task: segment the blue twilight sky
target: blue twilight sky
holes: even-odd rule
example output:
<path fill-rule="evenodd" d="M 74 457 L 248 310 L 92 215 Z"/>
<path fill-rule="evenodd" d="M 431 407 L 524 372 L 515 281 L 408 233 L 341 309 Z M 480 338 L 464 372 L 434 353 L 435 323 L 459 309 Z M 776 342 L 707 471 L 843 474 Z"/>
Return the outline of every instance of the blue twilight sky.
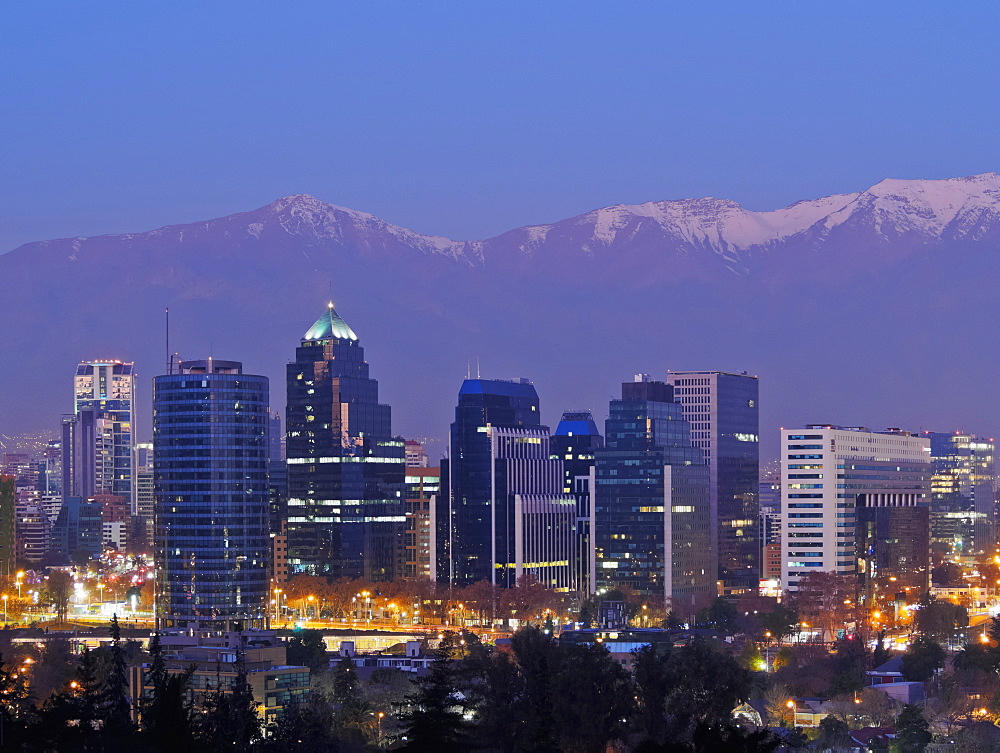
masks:
<path fill-rule="evenodd" d="M 997 28 L 1000 4 L 994 2 L 513 2 L 370 2 L 216 0 L 148 2 L 6 2 L 0 24 L 0 134 L 0 252 L 35 239 L 139 230 L 252 209 L 285 194 L 302 193 L 375 214 L 416 230 L 459 238 L 486 237 L 523 224 L 552 221 L 607 204 L 708 195 L 732 198 L 754 209 L 774 208 L 802 198 L 862 189 L 885 177 L 944 178 L 1000 168 Z"/>

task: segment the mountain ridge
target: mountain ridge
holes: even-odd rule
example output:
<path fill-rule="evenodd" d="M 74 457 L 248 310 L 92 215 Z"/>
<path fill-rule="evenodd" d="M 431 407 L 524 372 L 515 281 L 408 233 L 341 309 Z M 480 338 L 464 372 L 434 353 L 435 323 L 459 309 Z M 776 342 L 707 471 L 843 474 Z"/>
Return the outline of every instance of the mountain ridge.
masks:
<path fill-rule="evenodd" d="M 561 256 L 576 251 L 587 257 L 625 249 L 632 244 L 646 248 L 652 245 L 675 255 L 715 254 L 735 273 L 749 273 L 752 260 L 789 244 L 817 248 L 845 230 L 857 236 L 852 240 L 869 246 L 906 239 L 917 246 L 942 240 L 978 240 L 1000 233 L 1000 174 L 990 173 L 938 180 L 885 179 L 863 191 L 800 200 L 780 209 L 762 211 L 749 210 L 733 200 L 706 197 L 610 205 L 550 223 L 520 226 L 486 239 L 459 240 L 416 232 L 365 212 L 325 202 L 305 193 L 285 196 L 256 209 L 192 223 L 169 225 L 143 232 L 45 240 L 22 245 L 9 254 L 32 248 L 68 247 L 74 261 L 87 245 L 115 243 L 130 247 L 154 241 L 190 242 L 217 233 L 235 243 L 266 241 L 281 233 L 309 244 L 333 242 L 362 254 L 399 253 L 407 249 L 426 256 L 441 256 L 473 266 L 486 264 L 490 259 L 514 256 L 527 260 L 554 252 Z"/>

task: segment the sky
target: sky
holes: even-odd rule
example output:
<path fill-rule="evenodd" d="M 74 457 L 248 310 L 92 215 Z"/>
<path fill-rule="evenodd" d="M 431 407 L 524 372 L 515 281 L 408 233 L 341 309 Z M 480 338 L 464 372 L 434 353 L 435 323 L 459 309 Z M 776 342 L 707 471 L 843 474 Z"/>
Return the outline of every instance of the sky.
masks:
<path fill-rule="evenodd" d="M 6 3 L 0 35 L 0 253 L 32 240 L 141 230 L 246 211 L 288 194 L 308 193 L 329 202 L 366 211 L 415 230 L 461 239 L 488 237 L 520 225 L 553 221 L 604 205 L 709 195 L 733 199 L 752 209 L 772 209 L 800 199 L 863 189 L 886 177 L 942 178 L 996 170 L 1000 164 L 1000 101 L 995 95 L 999 6 L 996 2 L 730 2 L 381 2 L 173 0 L 169 2 Z"/>

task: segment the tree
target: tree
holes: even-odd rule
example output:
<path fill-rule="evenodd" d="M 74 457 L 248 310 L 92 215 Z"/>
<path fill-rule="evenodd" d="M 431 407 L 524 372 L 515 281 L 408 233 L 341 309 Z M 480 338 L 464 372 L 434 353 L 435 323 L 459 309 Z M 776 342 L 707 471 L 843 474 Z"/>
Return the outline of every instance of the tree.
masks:
<path fill-rule="evenodd" d="M 662 745 L 666 740 L 669 731 L 665 714 L 665 701 L 670 690 L 668 672 L 670 657 L 670 644 L 656 645 L 649 644 L 633 651 L 633 674 L 636 693 L 638 726 L 645 739 L 657 745 Z"/>
<path fill-rule="evenodd" d="M 346 747 L 361 748 L 364 744 L 364 729 L 369 709 L 360 691 L 360 683 L 356 667 L 352 658 L 344 655 L 333 670 L 333 688 L 332 699 L 334 703 L 333 722 L 337 730 L 337 736 Z"/>
<path fill-rule="evenodd" d="M 763 698 L 768 724 L 772 726 L 790 727 L 794 726 L 794 703 L 789 690 L 780 684 L 773 684 L 764 691 Z"/>
<path fill-rule="evenodd" d="M 820 749 L 830 748 L 835 750 L 842 747 L 850 747 L 851 745 L 849 728 L 846 722 L 832 715 L 828 715 L 821 720 L 819 724 L 819 735 L 816 742 Z"/>
<path fill-rule="evenodd" d="M 268 734 L 260 747 L 263 753 L 338 753 L 341 749 L 332 733 L 333 723 L 328 706 L 317 694 L 313 694 L 306 703 L 293 703 L 286 705 L 280 719 L 268 726 Z"/>
<path fill-rule="evenodd" d="M 522 750 L 532 753 L 545 753 L 558 750 L 554 703 L 554 698 L 557 692 L 556 674 L 558 670 L 557 645 L 552 637 L 535 628 L 528 627 L 518 630 L 511 639 L 511 645 L 523 683 Z"/>
<path fill-rule="evenodd" d="M 834 572 L 815 572 L 801 578 L 795 592 L 788 594 L 787 599 L 790 604 L 807 623 L 821 629 L 822 637 L 832 636 L 848 622 L 854 620 L 857 584 L 853 576 L 838 574 Z"/>
<path fill-rule="evenodd" d="M 108 657 L 106 675 L 102 690 L 101 704 L 105 726 L 108 736 L 121 746 L 123 739 L 130 737 L 133 731 L 131 720 L 131 702 L 129 696 L 128 662 L 121 639 L 121 632 L 116 613 L 110 623 L 111 644 Z"/>
<path fill-rule="evenodd" d="M 735 605 L 731 600 L 718 596 L 706 609 L 700 611 L 697 616 L 698 623 L 710 625 L 721 632 L 732 633 L 737 632 L 740 615 Z"/>
<path fill-rule="evenodd" d="M 21 750 L 31 737 L 30 727 L 37 720 L 29 688 L 24 676 L 6 665 L 0 656 L 0 731 L 4 732 L 0 745 L 3 750 Z"/>
<path fill-rule="evenodd" d="M 732 711 L 739 703 L 748 699 L 753 685 L 751 673 L 740 667 L 734 659 L 701 639 L 696 639 L 692 644 L 674 650 L 671 654 L 667 675 L 670 687 L 664 705 L 673 740 L 691 740 L 698 727 L 727 727 L 732 725 Z"/>
<path fill-rule="evenodd" d="M 914 623 L 916 631 L 926 638 L 941 643 L 946 643 L 953 638 L 957 629 L 964 628 L 968 625 L 968 612 L 964 607 L 950 602 L 938 600 L 926 593 L 920 600 L 915 614 Z"/>
<path fill-rule="evenodd" d="M 463 704 L 455 692 L 455 671 L 449 659 L 440 656 L 431 663 L 428 674 L 416 681 L 418 690 L 410 697 L 410 709 L 400 716 L 403 730 L 400 736 L 404 743 L 400 749 L 417 753 L 462 753 L 470 748 L 466 724 L 463 717 Z"/>
<path fill-rule="evenodd" d="M 780 643 L 784 637 L 790 636 L 796 632 L 799 620 L 797 612 L 793 606 L 787 603 L 775 603 L 770 611 L 759 613 L 757 617 L 761 629 L 770 634 L 771 638 Z"/>
<path fill-rule="evenodd" d="M 901 670 L 905 680 L 912 682 L 925 682 L 933 678 L 936 671 L 943 667 L 947 656 L 945 649 L 929 637 L 920 634 L 909 646 L 903 654 Z"/>
<path fill-rule="evenodd" d="M 167 674 L 158 632 L 154 634 L 149 646 L 150 666 L 146 673 L 145 684 L 151 686 L 151 694 L 140 702 L 142 730 L 145 742 L 150 749 L 164 752 L 185 751 L 192 745 L 191 710 L 187 689 L 194 672 L 193 666 L 183 673 Z"/>
<path fill-rule="evenodd" d="M 905 704 L 896 720 L 897 738 L 901 753 L 922 753 L 932 738 L 929 729 L 929 724 L 923 715 L 919 706 L 909 704 Z"/>
<path fill-rule="evenodd" d="M 763 656 L 758 646 L 753 641 L 746 641 L 741 648 L 738 659 L 740 665 L 745 669 L 752 671 L 764 671 L 766 667 Z"/>
<path fill-rule="evenodd" d="M 623 721 L 631 714 L 631 685 L 627 671 L 612 657 L 606 647 L 600 644 L 571 644 L 560 646 L 557 652 L 559 685 L 554 700 L 554 714 L 559 749 L 568 753 L 604 753 L 610 742 L 623 736 Z"/>
<path fill-rule="evenodd" d="M 861 703 L 856 711 L 873 727 L 881 727 L 890 726 L 896 715 L 896 702 L 891 698 L 884 691 L 872 688 L 865 688 L 861 693 Z"/>
<path fill-rule="evenodd" d="M 524 680 L 511 653 L 504 651 L 495 651 L 491 654 L 476 652 L 466 661 L 471 677 L 469 699 L 477 720 L 477 736 L 491 741 L 499 753 L 514 753 L 520 749 L 520 732 L 525 715 Z"/>
<path fill-rule="evenodd" d="M 257 710 L 257 705 L 248 681 L 242 653 L 236 660 L 236 677 L 232 679 L 229 693 L 223 687 L 221 678 L 218 686 L 204 700 L 202 706 L 203 713 L 197 726 L 198 743 L 209 751 L 249 750 L 261 737 L 261 725 Z"/>
<path fill-rule="evenodd" d="M 833 679 L 828 690 L 829 695 L 835 695 L 859 691 L 865 686 L 865 672 L 869 663 L 869 654 L 863 640 L 854 634 L 850 634 L 834 642 L 834 652 L 832 658 Z"/>
<path fill-rule="evenodd" d="M 321 632 L 316 630 L 296 630 L 295 633 L 286 645 L 286 656 L 289 664 L 295 666 L 304 666 L 309 667 L 311 673 L 315 674 L 329 668 L 329 662 L 326 646 Z"/>
<path fill-rule="evenodd" d="M 48 599 L 53 604 L 57 617 L 57 621 L 64 622 L 68 614 L 68 608 L 73 588 L 73 580 L 69 573 L 59 570 L 53 570 L 47 577 L 47 585 Z"/>

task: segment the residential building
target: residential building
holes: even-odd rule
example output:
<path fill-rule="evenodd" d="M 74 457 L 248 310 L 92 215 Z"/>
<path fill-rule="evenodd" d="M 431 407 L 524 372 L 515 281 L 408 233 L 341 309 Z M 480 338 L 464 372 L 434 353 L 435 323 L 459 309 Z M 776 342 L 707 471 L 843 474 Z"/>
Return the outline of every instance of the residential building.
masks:
<path fill-rule="evenodd" d="M 912 536 L 921 516 L 926 521 L 930 498 L 930 441 L 893 428 L 879 433 L 864 427 L 844 427 L 832 425 L 809 425 L 802 429 L 783 429 L 781 434 L 782 468 L 782 584 L 786 590 L 796 590 L 800 578 L 811 572 L 829 572 L 860 576 L 863 588 L 870 594 L 878 584 L 885 590 L 893 579 L 906 579 L 918 583 L 927 577 L 929 561 L 925 535 L 910 545 L 896 540 L 904 535 Z M 907 547 L 906 553 L 893 547 L 899 542 Z"/>
<path fill-rule="evenodd" d="M 157 569 L 157 616 L 160 627 L 207 631 L 259 628 L 265 626 L 268 591 L 268 564 L 271 557 L 267 517 L 267 432 L 268 378 L 245 374 L 240 362 L 212 359 L 181 362 L 174 373 L 153 378 L 154 487 L 156 498 L 155 560 Z"/>
<path fill-rule="evenodd" d="M 641 594 L 663 598 L 677 609 L 686 610 L 695 606 L 698 599 L 715 595 L 715 566 L 710 547 L 709 468 L 704 464 L 701 450 L 693 445 L 689 422 L 684 418 L 681 405 L 675 402 L 672 387 L 639 374 L 636 381 L 622 384 L 622 398 L 610 402 L 610 415 L 605 424 L 605 447 L 595 450 L 594 531 L 596 554 L 596 587 L 599 593 L 625 586 Z"/>
<path fill-rule="evenodd" d="M 153 458 L 153 450 L 152 443 L 137 444 L 136 462 L 135 513 L 132 517 L 129 547 L 131 553 L 147 553 L 151 551 L 155 533 L 155 504 Z"/>
<path fill-rule="evenodd" d="M 576 505 L 577 549 L 576 553 L 578 590 L 583 594 L 593 593 L 595 576 L 594 540 L 592 531 L 593 515 L 592 495 L 595 452 L 603 446 L 603 438 L 590 411 L 565 411 L 550 442 L 551 457 L 562 462 L 564 470 L 563 477 L 563 493 L 573 495 Z"/>
<path fill-rule="evenodd" d="M 97 493 L 115 494 L 128 500 L 133 514 L 135 510 L 133 450 L 135 387 L 134 364 L 115 360 L 83 361 L 78 365 L 74 381 L 74 415 L 78 416 L 84 411 L 93 410 L 95 419 L 105 423 L 106 444 L 102 444 L 96 453 L 97 468 L 95 472 L 93 488 L 85 487 L 73 490 L 72 494 L 87 496 Z M 79 444 L 73 446 L 73 451 L 79 451 Z M 89 457 L 89 447 L 85 452 L 85 457 Z M 83 471 L 85 478 L 89 472 Z"/>
<path fill-rule="evenodd" d="M 16 495 L 15 476 L 0 474 L 0 577 L 10 577 L 15 571 L 17 550 L 16 527 Z"/>
<path fill-rule="evenodd" d="M 407 467 L 425 467 L 429 466 L 429 458 L 422 443 L 415 440 L 405 440 L 405 458 Z"/>
<path fill-rule="evenodd" d="M 286 448 L 288 472 L 287 528 L 289 573 L 303 572 L 334 577 L 364 577 L 371 581 L 389 581 L 400 575 L 406 523 L 404 493 L 405 460 L 403 439 L 392 436 L 390 406 L 378 403 L 378 383 L 371 376 L 357 335 L 330 305 L 304 335 L 294 361 L 287 366 Z"/>
<path fill-rule="evenodd" d="M 186 691 L 192 699 L 199 699 L 214 691 L 230 692 L 241 669 L 245 674 L 261 721 L 266 724 L 276 723 L 288 706 L 304 704 L 308 699 L 310 692 L 309 667 L 287 665 L 286 648 L 272 633 L 252 631 L 239 636 L 243 642 L 232 640 L 220 645 L 194 644 L 185 635 L 169 635 L 160 637 L 167 675 L 191 674 L 186 684 Z M 129 676 L 131 698 L 148 698 L 153 691 L 149 675 L 150 664 L 131 666 Z M 137 712 L 141 712 L 142 704 L 135 704 Z"/>
<path fill-rule="evenodd" d="M 433 513 L 441 487 L 441 467 L 408 466 L 406 470 L 406 516 L 405 549 L 402 577 L 411 580 L 432 580 L 434 576 L 432 553 L 435 549 L 433 519 Z M 409 454 L 410 444 L 408 440 L 407 449 Z"/>
<path fill-rule="evenodd" d="M 759 518 L 758 495 L 759 461 L 759 394 L 758 378 L 747 374 L 712 371 L 668 371 L 666 380 L 674 389 L 674 399 L 682 405 L 684 418 L 691 424 L 692 444 L 701 449 L 710 474 L 710 490 L 712 550 L 718 560 L 718 579 L 726 593 L 746 593 L 758 588 L 760 548 L 758 530 Z"/>
<path fill-rule="evenodd" d="M 443 494 L 437 510 L 439 580 L 462 586 L 482 580 L 509 587 L 529 573 L 547 587 L 563 591 L 576 590 L 576 504 L 572 495 L 563 492 L 563 469 L 561 461 L 551 459 L 549 429 L 541 424 L 537 391 L 526 378 L 515 381 L 478 379 L 466 379 L 461 387 L 450 435 L 450 459 L 442 465 L 442 474 L 447 476 L 448 495 Z"/>
<path fill-rule="evenodd" d="M 996 521 L 994 512 L 995 444 L 993 440 L 965 433 L 924 432 L 922 436 L 930 440 L 932 469 L 930 514 L 931 526 L 931 543 L 944 555 L 959 555 L 993 553 L 996 542 Z"/>

